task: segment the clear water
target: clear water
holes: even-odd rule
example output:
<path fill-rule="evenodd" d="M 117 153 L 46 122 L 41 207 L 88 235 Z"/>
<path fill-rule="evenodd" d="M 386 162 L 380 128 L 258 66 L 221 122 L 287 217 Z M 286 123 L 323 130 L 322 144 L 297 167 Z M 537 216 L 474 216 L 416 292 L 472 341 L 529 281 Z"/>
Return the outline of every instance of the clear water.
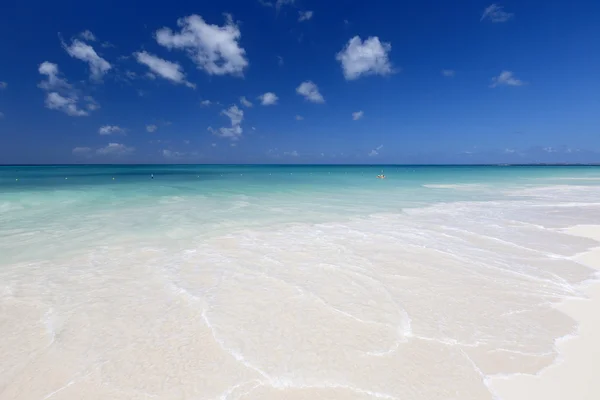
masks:
<path fill-rule="evenodd" d="M 600 224 L 600 167 L 284 166 L 155 166 L 0 166 L 0 338 L 0 346 L 0 399 L 81 398 L 242 399 L 299 398 L 479 399 L 492 398 L 484 377 L 495 374 L 534 373 L 555 360 L 554 340 L 575 331 L 575 323 L 550 306 L 565 297 L 579 296 L 579 283 L 593 277 L 593 271 L 570 258 L 597 245 L 594 241 L 565 234 L 562 229 L 579 224 Z M 375 179 L 383 168 L 386 180 Z"/>

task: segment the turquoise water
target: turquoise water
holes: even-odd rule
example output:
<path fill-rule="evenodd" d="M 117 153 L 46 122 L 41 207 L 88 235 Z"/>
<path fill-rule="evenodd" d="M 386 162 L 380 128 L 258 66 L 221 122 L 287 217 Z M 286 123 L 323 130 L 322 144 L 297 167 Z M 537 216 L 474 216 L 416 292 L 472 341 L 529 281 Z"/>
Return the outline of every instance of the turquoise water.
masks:
<path fill-rule="evenodd" d="M 459 391 L 464 399 L 493 399 L 483 377 L 496 374 L 534 373 L 553 362 L 556 355 L 554 341 L 577 330 L 573 321 L 550 307 L 562 299 L 581 296 L 580 285 L 595 276 L 592 270 L 571 258 L 598 245 L 594 240 L 569 235 L 564 229 L 581 224 L 600 224 L 600 167 L 400 166 L 200 166 L 187 165 L 91 166 L 0 166 L 0 338 L 0 346 L 0 398 L 46 398 L 60 389 L 61 399 L 96 398 L 226 399 L 327 398 L 441 399 Z M 375 179 L 383 169 L 386 180 Z"/>

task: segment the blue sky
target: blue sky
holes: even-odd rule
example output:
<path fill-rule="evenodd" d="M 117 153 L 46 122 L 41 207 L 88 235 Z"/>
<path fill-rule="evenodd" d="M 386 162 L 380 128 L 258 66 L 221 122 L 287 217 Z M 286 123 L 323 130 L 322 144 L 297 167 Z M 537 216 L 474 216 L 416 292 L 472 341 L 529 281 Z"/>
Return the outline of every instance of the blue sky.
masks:
<path fill-rule="evenodd" d="M 218 2 L 190 1 L 98 2 L 5 2 L 0 23 L 0 163 L 388 163 L 581 162 L 600 161 L 600 51 L 600 27 L 597 22 L 600 5 L 597 1 L 566 2 L 552 1 L 409 1 L 223 0 Z"/>

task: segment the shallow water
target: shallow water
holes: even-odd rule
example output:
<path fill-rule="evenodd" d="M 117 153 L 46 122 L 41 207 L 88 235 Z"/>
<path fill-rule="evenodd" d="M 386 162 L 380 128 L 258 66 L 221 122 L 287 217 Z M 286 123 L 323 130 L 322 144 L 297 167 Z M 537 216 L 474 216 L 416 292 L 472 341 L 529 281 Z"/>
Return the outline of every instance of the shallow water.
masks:
<path fill-rule="evenodd" d="M 581 295 L 578 284 L 593 277 L 592 270 L 569 259 L 599 244 L 594 241 L 565 234 L 561 229 L 578 224 L 600 224 L 600 167 L 384 167 L 387 180 L 374 179 L 383 167 L 295 166 L 82 166 L 78 167 L 0 167 L 0 343 L 0 399 L 143 399 L 153 397 L 164 399 L 492 399 L 485 377 L 495 374 L 533 373 L 555 361 L 554 340 L 576 331 L 574 321 L 550 307 L 560 299 Z"/>

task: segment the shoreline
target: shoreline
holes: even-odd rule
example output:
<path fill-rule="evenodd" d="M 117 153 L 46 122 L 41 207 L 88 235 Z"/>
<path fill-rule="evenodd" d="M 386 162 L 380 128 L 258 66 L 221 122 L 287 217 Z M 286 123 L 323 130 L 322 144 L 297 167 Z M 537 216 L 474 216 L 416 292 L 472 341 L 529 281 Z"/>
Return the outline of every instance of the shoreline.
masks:
<path fill-rule="evenodd" d="M 575 261 L 597 270 L 596 277 L 581 283 L 581 291 L 585 298 L 569 299 L 557 303 L 554 307 L 575 320 L 578 324 L 576 332 L 556 339 L 555 346 L 558 354 L 554 362 L 534 375 L 526 374 L 517 374 L 502 376 L 490 376 L 486 379 L 493 396 L 499 400 L 528 400 L 532 399 L 559 400 L 570 398 L 581 400 L 594 400 L 600 398 L 600 386 L 592 384 L 600 380 L 600 369 L 593 366 L 600 357 L 600 312 L 600 243 L 600 225 L 577 225 L 563 230 L 563 232 L 573 235 L 593 239 L 599 242 L 599 246 L 573 257 Z"/>

